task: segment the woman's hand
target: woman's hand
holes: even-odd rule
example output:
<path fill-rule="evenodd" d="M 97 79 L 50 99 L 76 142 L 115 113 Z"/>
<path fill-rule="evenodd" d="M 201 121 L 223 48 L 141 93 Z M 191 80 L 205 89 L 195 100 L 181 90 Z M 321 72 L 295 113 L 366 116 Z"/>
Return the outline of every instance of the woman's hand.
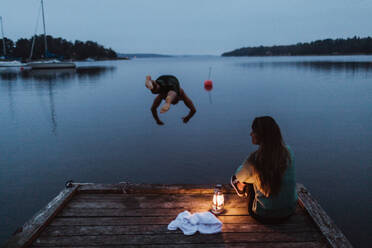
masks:
<path fill-rule="evenodd" d="M 245 186 L 245 184 L 240 182 L 237 183 L 237 188 L 241 191 L 243 191 Z"/>

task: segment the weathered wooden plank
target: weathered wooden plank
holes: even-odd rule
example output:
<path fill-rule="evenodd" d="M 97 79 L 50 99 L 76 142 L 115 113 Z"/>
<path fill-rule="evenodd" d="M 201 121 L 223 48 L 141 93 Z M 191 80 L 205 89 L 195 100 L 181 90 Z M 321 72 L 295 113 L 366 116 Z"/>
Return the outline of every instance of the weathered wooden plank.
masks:
<path fill-rule="evenodd" d="M 132 225 L 139 224 L 143 225 L 154 224 L 169 224 L 177 216 L 156 216 L 142 217 L 95 217 L 84 218 L 79 217 L 65 218 L 56 217 L 50 225 L 68 225 L 72 226 L 87 225 L 95 225 L 93 226 L 102 225 Z M 247 224 L 256 223 L 260 223 L 249 216 L 219 216 L 218 218 L 225 224 L 234 224 L 243 223 Z M 300 215 L 294 215 L 289 218 L 285 223 L 292 224 L 300 224 L 304 222 L 311 224 L 311 221 L 308 216 Z"/>
<path fill-rule="evenodd" d="M 166 213 L 170 213 L 166 215 L 177 214 L 182 211 L 187 210 L 191 212 L 195 212 L 208 211 L 211 206 L 211 197 L 208 195 L 179 195 L 149 195 L 145 196 L 133 195 L 134 197 L 130 195 L 123 197 L 99 197 L 95 195 L 93 198 L 87 198 L 79 196 L 75 197 L 69 206 L 66 207 L 66 211 L 71 213 L 61 213 L 66 216 L 74 216 L 73 213 L 87 213 L 87 216 L 94 216 L 94 213 L 106 212 L 104 215 L 110 215 L 110 211 L 130 216 L 133 211 L 138 211 L 144 214 L 156 215 L 159 211 L 159 215 L 163 215 Z M 225 211 L 222 215 L 230 214 L 241 215 L 248 214 L 247 205 L 247 199 L 238 197 L 235 195 L 225 196 Z M 298 205 L 295 211 L 295 214 L 308 214 L 302 207 Z M 165 211 L 169 208 L 169 212 Z M 96 215 L 100 216 L 101 214 Z"/>
<path fill-rule="evenodd" d="M 133 194 L 131 193 L 158 194 L 173 194 L 177 193 L 188 194 L 200 194 L 204 193 L 209 194 L 213 193 L 215 185 L 207 184 L 202 185 L 190 184 L 137 184 L 124 182 L 117 184 L 89 184 L 83 185 L 79 188 L 79 192 L 88 193 L 119 193 L 123 192 Z M 223 185 L 223 189 L 224 193 L 231 193 L 235 191 L 230 187 L 232 186 L 225 184 L 227 185 Z"/>
<path fill-rule="evenodd" d="M 211 207 L 211 203 L 206 201 L 199 201 L 181 202 L 177 201 L 171 202 L 167 201 L 159 202 L 144 202 L 146 201 L 140 202 L 134 201 L 112 202 L 106 201 L 108 202 L 91 202 L 77 201 L 73 200 L 69 205 L 70 208 L 111 208 L 116 209 L 114 208 L 120 209 L 120 208 L 124 209 L 143 208 L 151 209 L 152 208 L 184 208 L 184 207 L 192 209 L 207 209 Z M 231 208 L 242 208 L 248 204 L 241 202 L 230 202 L 225 204 L 226 209 Z"/>
<path fill-rule="evenodd" d="M 170 248 L 247 248 L 245 247 L 254 248 L 313 248 L 324 248 L 329 247 L 323 242 L 267 242 L 265 243 L 241 243 L 213 244 L 163 244 L 155 245 L 157 244 L 145 245 L 135 245 L 131 244 L 127 245 L 123 244 L 119 245 L 113 245 L 85 246 L 87 245 L 79 246 L 69 246 L 68 248 L 98 248 L 96 247 L 123 248 L 129 247 L 134 248 L 161 248 L 165 247 Z M 65 246 L 42 246 L 48 248 L 48 247 L 53 248 L 66 248 Z M 30 247 L 41 247 L 39 246 L 34 246 L 34 245 Z"/>
<path fill-rule="evenodd" d="M 185 195 L 181 194 L 169 194 L 167 195 L 148 195 L 144 196 L 134 195 L 127 195 L 113 199 L 113 198 L 106 199 L 104 196 L 98 199 L 86 199 L 79 196 L 75 197 L 69 204 L 69 207 L 74 208 L 123 208 L 127 209 L 134 208 L 184 208 L 182 207 L 191 208 L 202 208 L 211 207 L 213 196 L 208 194 L 205 195 L 201 194 L 189 194 Z M 231 208 L 240 208 L 247 207 L 247 203 L 246 199 L 238 197 L 234 195 L 227 195 L 225 198 L 225 203 L 226 209 Z"/>
<path fill-rule="evenodd" d="M 22 247 L 26 247 L 32 243 L 33 241 L 43 230 L 63 208 L 73 196 L 77 190 L 79 186 L 72 186 L 74 187 L 67 188 L 63 190 L 50 202 L 42 209 L 38 212 L 27 222 L 23 226 L 20 231 L 13 236 L 5 245 L 4 247 L 9 248 Z"/>
<path fill-rule="evenodd" d="M 199 212 L 210 211 L 210 206 L 205 207 L 191 208 L 142 208 L 135 209 L 112 208 L 77 208 L 65 207 L 60 213 L 57 217 L 118 217 L 141 216 L 176 216 L 180 213 L 187 210 L 192 213 Z M 218 216 L 231 215 L 249 215 L 247 206 L 242 208 L 226 208 L 224 212 Z M 297 215 L 303 215 L 307 214 L 303 208 L 298 206 L 295 213 Z"/>
<path fill-rule="evenodd" d="M 183 233 L 179 230 L 173 231 L 168 230 L 166 224 L 162 224 L 158 225 L 138 225 L 116 226 L 48 226 L 40 236 L 69 236 L 110 235 L 139 234 L 137 235 L 150 234 L 166 234 Z M 289 233 L 306 232 L 316 232 L 317 228 L 304 224 L 263 225 L 259 224 L 224 224 L 222 228 L 222 233 L 230 233 L 228 232 L 239 233 L 252 232 L 256 233 L 261 232 L 284 232 Z"/>
<path fill-rule="evenodd" d="M 97 204 L 101 210 L 101 208 L 117 208 L 118 204 L 120 208 L 150 208 L 154 209 L 159 208 L 180 208 L 185 209 L 190 208 L 189 204 L 200 205 L 195 207 L 206 207 L 211 205 L 213 196 L 212 194 L 192 194 L 187 195 L 181 194 L 171 194 L 167 195 L 155 194 L 148 194 L 144 195 L 138 194 L 121 195 L 115 194 L 80 194 L 74 198 L 69 208 L 80 207 L 78 203 L 90 205 Z M 247 208 L 247 199 L 238 197 L 236 194 L 225 194 L 225 205 L 226 210 L 236 207 L 241 208 Z M 304 209 L 301 206 L 296 209 L 297 213 L 301 212 L 305 213 Z M 156 205 L 160 203 L 160 206 Z M 164 204 L 166 202 L 169 204 Z"/>
<path fill-rule="evenodd" d="M 308 213 L 314 221 L 322 233 L 326 238 L 331 246 L 337 248 L 335 247 L 342 248 L 347 248 L 352 247 L 351 243 L 347 239 L 341 231 L 327 214 L 316 200 L 312 196 L 304 186 L 300 184 L 297 184 L 297 189 L 299 201 L 302 206 L 306 209 Z"/>
<path fill-rule="evenodd" d="M 135 199 L 139 201 L 154 201 L 158 200 L 162 201 L 167 200 L 176 200 L 180 201 L 197 200 L 204 200 L 212 203 L 213 194 L 194 194 L 79 194 L 75 196 L 74 200 L 91 201 L 125 201 L 129 199 Z M 225 201 L 235 201 L 247 203 L 247 198 L 240 197 L 235 194 L 224 194 Z"/>
<path fill-rule="evenodd" d="M 213 194 L 201 194 L 197 193 L 191 194 L 144 194 L 137 193 L 129 194 L 99 194 L 91 193 L 87 194 L 83 193 L 80 193 L 75 196 L 76 199 L 91 201 L 100 201 L 113 200 L 111 201 L 120 200 L 124 200 L 129 198 L 133 198 L 141 200 L 146 199 L 153 200 L 157 198 L 166 199 L 169 197 L 173 198 L 184 197 L 188 199 L 199 198 L 204 198 L 210 200 L 210 202 L 213 197 Z M 246 198 L 237 196 L 236 194 L 224 194 L 225 198 L 228 199 L 240 201 L 246 201 Z"/>
<path fill-rule="evenodd" d="M 78 192 L 79 193 L 89 194 L 90 193 L 99 193 L 103 194 L 107 193 L 112 194 L 123 194 L 123 186 L 125 185 L 117 184 L 87 184 L 73 183 L 73 185 L 78 185 L 80 186 Z"/>
<path fill-rule="evenodd" d="M 209 211 L 210 206 L 206 207 L 200 208 L 157 208 L 137 209 L 99 208 L 75 208 L 65 207 L 58 216 L 61 217 L 115 217 L 138 216 L 172 216 L 176 217 L 180 213 L 187 210 L 192 213 L 199 212 Z M 224 212 L 220 215 L 248 215 L 248 210 L 246 206 L 242 208 L 229 208 Z"/>
<path fill-rule="evenodd" d="M 83 245 L 109 245 L 131 244 L 135 245 L 154 244 L 202 244 L 206 243 L 215 244 L 246 242 L 248 243 L 255 242 L 305 242 L 320 241 L 323 237 L 317 232 L 312 232 L 296 233 L 296 235 L 289 233 L 280 233 L 275 232 L 271 233 L 223 233 L 208 235 L 197 234 L 190 236 L 186 236 L 182 234 L 170 234 L 148 235 L 116 235 L 80 236 L 68 236 L 54 237 L 46 236 L 48 237 L 41 236 L 35 240 L 34 244 L 40 246 L 49 246 L 55 244 L 62 246 Z"/>

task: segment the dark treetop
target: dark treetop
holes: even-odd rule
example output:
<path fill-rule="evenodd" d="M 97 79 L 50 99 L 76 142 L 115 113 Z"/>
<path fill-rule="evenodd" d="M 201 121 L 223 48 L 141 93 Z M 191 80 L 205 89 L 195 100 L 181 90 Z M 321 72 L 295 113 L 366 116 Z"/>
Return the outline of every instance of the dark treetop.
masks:
<path fill-rule="evenodd" d="M 337 55 L 360 54 L 372 54 L 372 37 L 362 38 L 358 37 L 354 36 L 356 37 L 345 39 L 331 39 L 319 40 L 308 43 L 298 43 L 294 45 L 267 46 L 251 47 L 245 47 L 228 52 L 222 54 L 222 56 L 270 56 L 283 55 L 287 56 L 294 55 Z"/>
<path fill-rule="evenodd" d="M 55 38 L 48 35 L 47 37 L 48 53 L 50 58 L 71 59 L 75 59 L 79 60 L 89 58 L 99 59 L 108 58 L 117 58 L 117 53 L 110 48 L 106 48 L 96 42 L 90 41 L 85 42 L 77 40 L 73 43 L 62 38 Z M 5 38 L 6 48 L 6 53 L 7 57 L 11 58 L 28 59 L 31 52 L 32 42 L 33 36 L 29 39 L 23 38 L 19 39 L 14 43 L 12 40 Z M 44 39 L 42 35 L 38 35 L 40 36 L 35 36 L 35 46 L 34 46 L 32 59 L 39 59 L 44 57 Z M 0 57 L 4 56 L 2 48 L 0 52 Z M 0 44 L 2 44 L 2 39 L 0 39 Z"/>

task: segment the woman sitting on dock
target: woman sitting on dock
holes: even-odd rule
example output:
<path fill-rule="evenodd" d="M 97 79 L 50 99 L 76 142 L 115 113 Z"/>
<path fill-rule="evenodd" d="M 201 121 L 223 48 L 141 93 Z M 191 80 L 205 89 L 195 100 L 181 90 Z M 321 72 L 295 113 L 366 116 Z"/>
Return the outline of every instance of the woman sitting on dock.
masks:
<path fill-rule="evenodd" d="M 235 174 L 231 179 L 231 184 L 239 196 L 248 198 L 248 210 L 250 215 L 259 221 L 266 223 L 273 223 L 280 222 L 292 215 L 296 208 L 297 198 L 295 176 L 295 166 L 293 154 L 289 146 L 285 145 L 279 127 L 273 118 L 268 116 L 256 117 L 252 125 L 251 139 L 254 145 L 259 145 L 259 148 L 249 156 L 243 164 L 237 169 Z"/>

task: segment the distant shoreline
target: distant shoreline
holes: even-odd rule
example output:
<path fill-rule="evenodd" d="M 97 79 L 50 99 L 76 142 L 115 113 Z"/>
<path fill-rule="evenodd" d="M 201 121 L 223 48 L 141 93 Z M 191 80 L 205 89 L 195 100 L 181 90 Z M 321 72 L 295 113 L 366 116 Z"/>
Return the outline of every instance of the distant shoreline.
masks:
<path fill-rule="evenodd" d="M 334 56 L 343 55 L 372 55 L 372 38 L 370 37 L 362 38 L 355 36 L 353 38 L 341 39 L 332 39 L 318 40 L 307 43 L 300 43 L 289 45 L 260 46 L 252 47 L 244 47 L 228 52 L 223 53 L 221 56 L 226 57 L 255 56 L 323 56 L 336 55 Z"/>
<path fill-rule="evenodd" d="M 299 54 L 291 55 L 287 54 L 279 55 L 244 55 L 226 56 L 220 55 L 220 57 L 302 57 L 323 56 L 336 56 L 334 57 L 341 56 L 372 56 L 372 53 L 364 53 L 346 54 L 333 54 L 329 53 L 331 54 Z"/>

